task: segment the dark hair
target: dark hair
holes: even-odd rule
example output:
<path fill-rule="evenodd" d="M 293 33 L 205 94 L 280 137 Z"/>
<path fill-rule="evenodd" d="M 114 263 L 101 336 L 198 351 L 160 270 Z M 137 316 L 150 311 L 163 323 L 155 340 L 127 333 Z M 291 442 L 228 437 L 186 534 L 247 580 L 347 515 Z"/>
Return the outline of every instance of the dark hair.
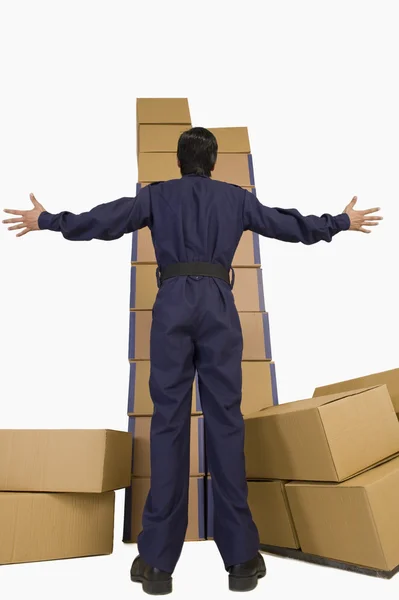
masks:
<path fill-rule="evenodd" d="M 200 127 L 196 127 L 182 133 L 178 142 L 177 156 L 180 163 L 181 174 L 186 175 L 190 174 L 203 175 L 210 177 L 216 162 L 218 149 L 217 141 L 214 135 L 207 129 Z"/>

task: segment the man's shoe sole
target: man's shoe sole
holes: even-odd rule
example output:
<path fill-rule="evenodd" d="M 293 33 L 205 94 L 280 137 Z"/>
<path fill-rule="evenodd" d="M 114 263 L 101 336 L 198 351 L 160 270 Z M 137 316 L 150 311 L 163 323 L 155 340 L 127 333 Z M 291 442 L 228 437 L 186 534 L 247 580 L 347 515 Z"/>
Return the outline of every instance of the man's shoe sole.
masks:
<path fill-rule="evenodd" d="M 172 579 L 165 581 L 151 581 L 143 577 L 139 576 L 131 576 L 131 581 L 137 583 L 141 583 L 144 592 L 150 595 L 166 595 L 172 593 Z"/>
<path fill-rule="evenodd" d="M 261 569 L 257 574 L 250 577 L 240 577 L 229 575 L 229 590 L 235 592 L 246 592 L 254 590 L 257 586 L 259 578 L 260 579 L 266 576 L 266 569 Z"/>

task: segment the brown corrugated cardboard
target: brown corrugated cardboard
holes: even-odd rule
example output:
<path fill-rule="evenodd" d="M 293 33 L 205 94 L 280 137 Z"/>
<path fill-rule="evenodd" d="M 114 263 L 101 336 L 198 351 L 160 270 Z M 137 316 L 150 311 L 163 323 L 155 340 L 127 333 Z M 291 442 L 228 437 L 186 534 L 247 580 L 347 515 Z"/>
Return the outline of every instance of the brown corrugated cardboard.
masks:
<path fill-rule="evenodd" d="M 132 438 L 130 433 L 107 430 L 24 430 L 0 430 L 0 491 L 70 492 L 97 493 L 124 488 L 129 485 L 131 464 Z"/>
<path fill-rule="evenodd" d="M 285 488 L 283 482 L 277 481 L 248 481 L 248 502 L 252 515 L 254 521 L 258 529 L 261 544 L 277 546 L 285 548 L 299 548 L 299 544 L 287 498 Z M 214 533 L 213 529 L 214 507 L 212 488 L 212 479 L 208 475 L 207 482 L 207 503 L 208 507 L 207 514 L 207 539 L 213 539 Z"/>
<path fill-rule="evenodd" d="M 274 363 L 269 361 L 244 361 L 242 365 L 242 401 L 241 410 L 244 415 L 253 413 L 278 403 Z M 129 416 L 149 416 L 153 414 L 153 406 L 149 390 L 148 382 L 150 373 L 150 361 L 137 361 L 130 364 L 132 372 L 130 378 L 129 402 L 128 411 Z M 192 414 L 194 415 L 202 412 L 200 398 L 196 382 L 193 387 L 193 393 Z"/>
<path fill-rule="evenodd" d="M 254 361 L 271 360 L 271 355 L 268 315 L 265 313 L 258 312 L 256 313 L 239 313 L 243 336 L 244 343 L 243 350 L 243 361 Z M 130 316 L 129 360 L 134 361 L 150 360 L 150 334 L 152 322 L 152 311 L 131 311 Z M 148 385 L 148 380 L 143 383 Z"/>
<path fill-rule="evenodd" d="M 245 154 L 239 154 L 228 153 L 224 154 L 218 154 L 218 156 L 214 171 L 212 175 L 213 179 L 241 186 L 253 186 L 254 182 L 252 181 L 250 165 L 250 157 Z"/>
<path fill-rule="evenodd" d="M 137 538 L 142 528 L 142 515 L 145 503 L 150 487 L 150 478 L 133 478 L 131 487 L 127 492 L 124 534 L 123 541 L 126 543 L 133 542 L 137 542 Z M 189 484 L 189 494 L 188 525 L 186 533 L 185 541 L 199 541 L 205 539 L 205 525 L 204 521 L 205 509 L 204 503 L 205 481 L 205 477 L 190 477 Z"/>
<path fill-rule="evenodd" d="M 299 548 L 299 544 L 285 490 L 284 484 L 279 481 L 270 482 L 250 481 L 248 484 L 248 501 L 254 521 L 258 527 L 261 544 L 271 545 L 289 548 Z"/>
<path fill-rule="evenodd" d="M 191 127 L 190 125 L 179 125 L 141 125 L 139 131 L 139 142 L 140 152 L 144 153 L 153 152 L 177 152 L 177 146 L 180 135 Z"/>
<path fill-rule="evenodd" d="M 235 271 L 235 282 L 233 292 L 237 309 L 240 312 L 265 312 L 262 272 L 260 268 L 237 268 Z M 152 265 L 136 265 L 131 267 L 131 291 L 130 308 L 138 310 L 152 310 L 158 290 L 156 276 L 156 268 Z"/>
<path fill-rule="evenodd" d="M 140 153 L 138 159 L 138 178 L 139 182 L 153 182 L 179 179 L 181 176 L 180 170 L 178 166 L 176 153 Z M 244 154 L 229 154 L 219 154 L 217 160 L 214 171 L 211 178 L 240 186 L 250 186 L 254 184 L 251 180 L 248 155 Z"/>
<path fill-rule="evenodd" d="M 362 377 L 336 383 L 316 388 L 314 392 L 314 397 L 323 396 L 328 394 L 339 393 L 356 389 L 378 385 L 386 384 L 397 414 L 399 411 L 399 369 L 393 369 L 383 372 L 377 373 Z"/>
<path fill-rule="evenodd" d="M 287 493 L 302 551 L 308 553 L 362 566 L 390 571 L 399 565 L 399 528 L 398 509 L 399 487 L 399 457 L 380 466 L 374 468 L 341 484 L 290 483 L 286 485 Z"/>
<path fill-rule="evenodd" d="M 245 231 L 242 236 L 235 253 L 232 264 L 233 267 L 259 266 L 261 262 L 259 235 L 250 231 Z"/>
<path fill-rule="evenodd" d="M 245 231 L 237 248 L 233 261 L 233 267 L 257 266 L 260 265 L 260 253 L 259 236 L 251 231 Z M 132 256 L 132 264 L 151 264 L 156 265 L 156 258 L 150 230 L 146 227 L 133 233 Z"/>
<path fill-rule="evenodd" d="M 191 120 L 188 101 L 187 98 L 137 98 L 137 122 L 139 125 L 144 124 L 191 124 Z"/>
<path fill-rule="evenodd" d="M 149 389 L 150 363 L 147 359 L 146 361 L 132 361 L 130 364 L 130 380 L 128 406 L 128 414 L 138 416 L 151 416 L 153 413 L 153 405 Z M 196 385 L 194 383 L 193 390 L 192 407 L 191 411 L 193 415 L 202 412 Z"/>
<path fill-rule="evenodd" d="M 210 130 L 215 136 L 217 140 L 219 153 L 250 153 L 250 145 L 248 131 L 247 127 L 228 127 L 224 128 L 210 128 Z"/>
<path fill-rule="evenodd" d="M 242 363 L 242 398 L 241 411 L 244 416 L 277 404 L 277 389 L 275 377 L 275 366 L 273 362 L 265 361 L 246 361 Z"/>
<path fill-rule="evenodd" d="M 0 554 L 0 564 L 11 564 L 111 554 L 113 550 L 114 522 L 114 501 L 115 495 L 113 491 L 99 494 L 73 494 L 15 493 L 10 492 L 0 493 L 0 529 L 1 533 Z"/>
<path fill-rule="evenodd" d="M 245 417 L 246 437 L 245 447 L 247 474 L 247 478 L 320 481 L 341 481 L 399 452 L 399 425 L 386 386 L 380 386 L 374 388 L 288 403 L 273 407 Z"/>
<path fill-rule="evenodd" d="M 151 417 L 140 416 L 136 417 L 129 417 L 129 430 L 133 436 L 132 476 L 136 477 L 150 477 L 151 473 L 150 452 L 150 437 Z M 204 422 L 202 416 L 191 416 L 191 423 L 190 452 L 190 476 L 196 476 L 205 475 L 205 457 L 204 434 Z"/>
<path fill-rule="evenodd" d="M 138 179 L 140 183 L 146 182 L 167 181 L 165 180 L 179 179 L 181 176 L 180 170 L 178 166 L 176 153 L 141 153 L 140 151 L 138 158 Z"/>
<path fill-rule="evenodd" d="M 267 313 L 259 312 L 254 313 L 250 312 L 244 313 L 239 314 L 243 337 L 243 361 L 252 361 L 271 360 L 271 347 L 269 327 L 269 318 Z"/>

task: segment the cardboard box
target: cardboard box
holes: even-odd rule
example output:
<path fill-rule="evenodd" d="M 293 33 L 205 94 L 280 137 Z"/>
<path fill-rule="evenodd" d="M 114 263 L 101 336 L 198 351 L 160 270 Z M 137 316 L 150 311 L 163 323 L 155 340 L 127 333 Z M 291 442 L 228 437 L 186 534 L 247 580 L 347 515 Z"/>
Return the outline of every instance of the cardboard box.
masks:
<path fill-rule="evenodd" d="M 123 542 L 127 543 L 131 542 L 135 543 L 142 528 L 142 515 L 148 493 L 150 489 L 150 478 L 133 478 L 131 487 L 126 490 L 124 526 Z M 204 503 L 205 483 L 205 477 L 190 477 L 189 484 L 189 493 L 188 524 L 185 541 L 199 541 L 205 539 L 205 507 Z"/>
<path fill-rule="evenodd" d="M 261 262 L 260 243 L 259 235 L 251 231 L 245 231 L 242 236 L 234 255 L 232 264 L 233 268 L 249 266 L 260 266 Z"/>
<path fill-rule="evenodd" d="M 243 357 L 243 361 L 252 360 L 258 361 L 267 360 L 271 360 L 271 349 L 268 313 L 239 313 L 244 340 Z M 152 311 L 130 311 L 130 318 L 129 343 L 129 361 L 150 360 L 150 336 L 152 321 Z M 145 380 L 146 387 L 149 380 Z"/>
<path fill-rule="evenodd" d="M 356 389 L 378 385 L 386 385 L 397 414 L 399 411 L 399 369 L 393 369 L 387 371 L 373 374 L 366 376 L 332 384 L 316 388 L 314 392 L 314 397 L 324 396 L 328 394 L 339 393 Z"/>
<path fill-rule="evenodd" d="M 241 410 L 244 415 L 253 413 L 267 407 L 278 404 L 278 397 L 276 380 L 275 363 L 268 361 L 244 361 L 242 365 L 242 401 Z M 130 378 L 128 412 L 128 416 L 151 416 L 154 412 L 148 384 L 150 372 L 150 361 L 138 361 L 130 363 Z M 196 377 L 193 390 L 192 416 L 202 412 L 201 401 L 198 386 L 198 381 Z"/>
<path fill-rule="evenodd" d="M 287 498 L 285 488 L 283 482 L 277 481 L 248 481 L 248 502 L 252 515 L 254 521 L 258 529 L 261 544 L 298 549 L 299 544 Z M 207 501 L 208 507 L 207 516 L 207 539 L 213 539 L 213 530 L 214 506 L 212 488 L 212 480 L 209 476 L 207 479 Z"/>
<path fill-rule="evenodd" d="M 268 361 L 246 361 L 242 363 L 242 396 L 241 411 L 244 416 L 278 404 L 278 399 L 275 368 L 275 363 Z"/>
<path fill-rule="evenodd" d="M 183 125 L 179 124 L 177 125 L 141 125 L 139 131 L 139 144 L 140 152 L 144 153 L 153 152 L 174 152 L 176 155 L 179 137 L 183 132 L 191 128 L 190 124 Z"/>
<path fill-rule="evenodd" d="M 146 360 L 142 361 L 134 361 L 130 363 L 129 391 L 128 398 L 128 412 L 129 416 L 151 416 L 153 413 L 153 405 L 149 389 L 150 367 L 150 361 Z M 198 391 L 197 380 L 193 384 L 193 392 L 191 413 L 194 415 L 202 412 Z"/>
<path fill-rule="evenodd" d="M 137 122 L 139 125 L 146 124 L 184 124 L 191 125 L 191 119 L 188 102 L 188 98 L 137 98 Z"/>
<path fill-rule="evenodd" d="M 246 417 L 245 453 L 248 479 L 270 479 L 320 481 L 342 481 L 399 452 L 399 426 L 386 385 L 373 388 L 343 393 L 284 404 L 263 410 Z"/>
<path fill-rule="evenodd" d="M 253 361 L 272 360 L 272 355 L 269 322 L 269 315 L 264 312 L 244 312 L 239 314 L 243 337 L 243 361 Z"/>
<path fill-rule="evenodd" d="M 113 491 L 99 494 L 71 494 L 19 493 L 8 492 L 0 493 L 0 529 L 1 533 L 0 556 L 1 565 L 111 554 L 113 550 L 114 524 L 114 503 L 115 495 Z"/>
<path fill-rule="evenodd" d="M 98 493 L 127 487 L 130 482 L 130 475 L 132 447 L 132 438 L 130 433 L 107 430 L 24 430 L 0 430 L 0 491 L 45 492 L 65 492 Z"/>
<path fill-rule="evenodd" d="M 224 154 L 218 154 L 218 156 L 214 171 L 212 175 L 213 179 L 241 186 L 255 186 L 253 166 L 252 158 L 251 154 L 239 154 L 228 153 Z"/>
<path fill-rule="evenodd" d="M 261 262 L 260 250 L 259 235 L 250 231 L 245 231 L 237 248 L 233 261 L 233 267 L 254 266 L 259 266 Z M 157 264 L 154 248 L 151 235 L 150 229 L 146 227 L 137 231 L 132 234 L 132 251 L 131 260 L 133 264 L 137 263 L 144 264 Z"/>
<path fill-rule="evenodd" d="M 398 509 L 399 487 L 399 457 L 343 483 L 339 484 L 291 483 L 286 485 L 287 493 L 302 551 L 308 553 L 361 566 L 390 571 L 399 565 L 399 528 Z"/>
<path fill-rule="evenodd" d="M 251 152 L 248 131 L 247 127 L 226 127 L 224 128 L 211 128 L 209 129 L 215 136 L 217 140 L 219 153 L 244 153 L 248 154 Z"/>
<path fill-rule="evenodd" d="M 150 437 L 151 417 L 140 416 L 138 417 L 129 417 L 129 431 L 133 436 L 133 446 L 132 467 L 131 472 L 134 477 L 150 477 L 151 473 L 150 452 Z M 202 416 L 191 416 L 191 423 L 190 460 L 190 476 L 196 476 L 205 475 L 206 471 L 205 460 L 204 429 L 204 421 Z"/>
<path fill-rule="evenodd" d="M 176 153 L 146 153 L 140 152 L 138 158 L 138 179 L 140 183 L 164 181 L 178 179 L 182 176 L 178 166 Z M 218 155 L 214 171 L 211 178 L 240 186 L 245 186 L 249 187 L 254 186 L 254 181 L 252 161 L 251 155 L 243 154 L 237 154 L 227 153 Z"/>
<path fill-rule="evenodd" d="M 237 268 L 235 271 L 235 283 L 233 293 L 238 312 L 265 312 L 264 294 L 262 272 L 260 268 Z M 152 310 L 158 291 L 156 275 L 156 267 L 152 265 L 136 265 L 131 267 L 131 285 L 130 308 L 134 310 Z"/>

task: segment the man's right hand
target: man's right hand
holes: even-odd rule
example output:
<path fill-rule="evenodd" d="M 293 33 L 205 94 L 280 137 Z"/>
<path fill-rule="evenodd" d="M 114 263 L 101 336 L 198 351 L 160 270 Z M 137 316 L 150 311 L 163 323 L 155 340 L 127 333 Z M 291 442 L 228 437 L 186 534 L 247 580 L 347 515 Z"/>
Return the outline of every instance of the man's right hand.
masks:
<path fill-rule="evenodd" d="M 357 201 L 357 196 L 354 196 L 351 201 L 347 206 L 344 211 L 350 218 L 350 225 L 349 229 L 355 231 L 359 231 L 365 233 L 369 233 L 372 231 L 365 228 L 368 227 L 379 225 L 379 221 L 384 218 L 381 216 L 370 216 L 374 213 L 378 212 L 381 208 L 375 208 L 369 209 L 362 211 L 358 211 L 354 209 L 354 207 Z"/>

